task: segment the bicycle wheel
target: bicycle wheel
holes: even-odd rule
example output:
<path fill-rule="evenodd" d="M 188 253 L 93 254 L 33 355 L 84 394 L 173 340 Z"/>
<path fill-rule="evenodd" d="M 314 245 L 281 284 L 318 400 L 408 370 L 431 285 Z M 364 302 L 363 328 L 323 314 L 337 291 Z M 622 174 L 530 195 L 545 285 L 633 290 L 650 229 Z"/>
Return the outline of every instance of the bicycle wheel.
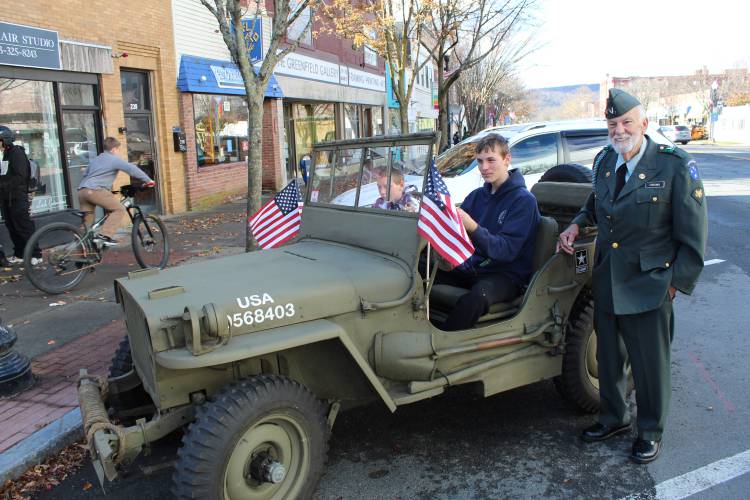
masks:
<path fill-rule="evenodd" d="M 99 260 L 96 251 L 88 245 L 81 235 L 78 228 L 70 224 L 58 222 L 46 225 L 35 232 L 28 241 L 24 254 L 24 261 L 25 273 L 30 282 L 39 289 L 49 294 L 60 294 L 73 288 L 83 280 L 85 276 Z M 33 249 L 38 246 L 42 253 L 41 263 L 32 264 Z"/>
<path fill-rule="evenodd" d="M 167 265 L 169 257 L 169 242 L 166 228 L 161 220 L 157 217 L 153 215 L 146 215 L 145 217 L 137 216 L 133 222 L 132 233 L 132 248 L 136 259 L 139 265 L 143 268 L 158 268 L 163 269 Z"/>

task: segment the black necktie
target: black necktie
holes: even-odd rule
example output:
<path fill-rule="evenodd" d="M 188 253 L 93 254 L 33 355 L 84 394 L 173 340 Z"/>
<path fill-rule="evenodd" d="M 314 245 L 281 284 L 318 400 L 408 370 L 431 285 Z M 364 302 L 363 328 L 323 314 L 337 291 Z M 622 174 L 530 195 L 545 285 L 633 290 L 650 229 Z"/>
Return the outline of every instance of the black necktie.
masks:
<path fill-rule="evenodd" d="M 614 193 L 614 198 L 612 199 L 617 199 L 620 192 L 625 184 L 625 178 L 627 171 L 627 166 L 624 162 L 617 170 L 616 175 L 616 181 Z"/>

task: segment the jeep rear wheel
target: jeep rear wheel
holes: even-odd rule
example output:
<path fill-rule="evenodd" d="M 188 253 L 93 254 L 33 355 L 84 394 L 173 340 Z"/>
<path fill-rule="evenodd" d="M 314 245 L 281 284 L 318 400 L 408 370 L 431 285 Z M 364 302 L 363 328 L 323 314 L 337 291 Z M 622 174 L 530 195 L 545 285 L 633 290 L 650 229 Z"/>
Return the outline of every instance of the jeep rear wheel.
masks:
<path fill-rule="evenodd" d="M 198 408 L 196 421 L 192 423 L 183 439 L 173 477 L 173 492 L 176 498 L 198 498 L 214 500 L 307 498 L 311 497 L 322 474 L 326 458 L 329 434 L 324 405 L 306 388 L 297 382 L 282 376 L 263 375 L 231 383 L 211 401 Z"/>
<path fill-rule="evenodd" d="M 598 366 L 596 354 L 597 345 L 596 334 L 593 327 L 593 298 L 589 292 L 584 292 L 577 298 L 573 307 L 568 321 L 565 342 L 565 350 L 561 375 L 555 378 L 555 385 L 565 398 L 573 403 L 581 410 L 592 413 L 598 411 L 600 402 L 599 395 Z"/>

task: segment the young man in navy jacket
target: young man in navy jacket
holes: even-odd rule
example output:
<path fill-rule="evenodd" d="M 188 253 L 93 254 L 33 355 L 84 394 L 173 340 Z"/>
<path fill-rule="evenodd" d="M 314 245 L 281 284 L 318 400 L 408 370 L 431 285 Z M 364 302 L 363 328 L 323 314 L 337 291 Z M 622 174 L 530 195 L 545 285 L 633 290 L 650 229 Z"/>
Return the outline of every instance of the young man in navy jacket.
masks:
<path fill-rule="evenodd" d="M 475 248 L 474 254 L 464 263 L 451 271 L 438 273 L 436 281 L 468 289 L 460 299 L 444 324 L 444 330 L 459 330 L 472 327 L 480 316 L 487 313 L 491 304 L 510 300 L 522 294 L 531 277 L 536 230 L 540 220 L 536 199 L 527 189 L 522 174 L 517 170 L 508 171 L 511 161 L 511 155 L 506 138 L 498 134 L 488 134 L 476 144 L 476 158 L 479 170 L 485 182 L 484 186 L 470 193 L 457 211 Z"/>

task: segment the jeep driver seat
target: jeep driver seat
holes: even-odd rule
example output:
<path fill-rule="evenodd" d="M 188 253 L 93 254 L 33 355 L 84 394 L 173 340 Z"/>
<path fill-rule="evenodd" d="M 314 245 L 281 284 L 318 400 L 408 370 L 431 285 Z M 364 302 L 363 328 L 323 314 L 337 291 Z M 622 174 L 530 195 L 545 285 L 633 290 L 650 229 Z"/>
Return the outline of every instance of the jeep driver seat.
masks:
<path fill-rule="evenodd" d="M 554 218 L 542 216 L 537 229 L 532 268 L 532 282 L 537 272 L 555 252 L 558 229 L 558 225 Z M 431 305 L 443 311 L 449 311 L 453 309 L 461 296 L 467 293 L 467 289 L 443 284 L 435 284 L 431 290 L 430 297 Z M 515 314 L 523 299 L 523 294 L 512 301 L 492 304 L 489 309 L 488 313 L 479 318 L 479 322 L 508 317 Z M 443 315 L 437 314 L 436 319 Z"/>

